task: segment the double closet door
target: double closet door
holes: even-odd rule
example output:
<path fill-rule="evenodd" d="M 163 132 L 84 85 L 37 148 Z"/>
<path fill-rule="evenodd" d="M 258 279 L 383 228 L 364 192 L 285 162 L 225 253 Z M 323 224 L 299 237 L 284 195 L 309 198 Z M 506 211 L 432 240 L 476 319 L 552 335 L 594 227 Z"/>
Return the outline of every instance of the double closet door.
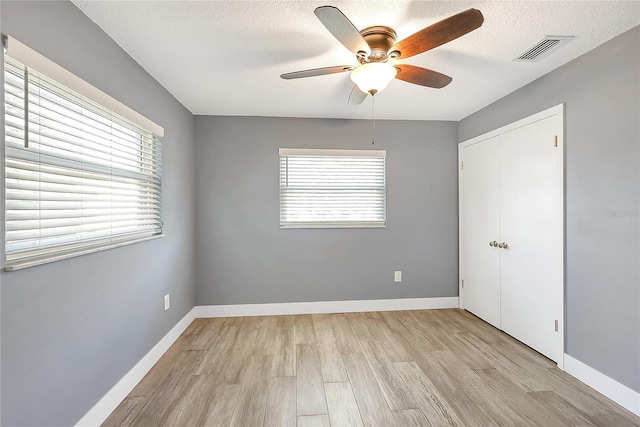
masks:
<path fill-rule="evenodd" d="M 461 307 L 469 311 L 562 365 L 563 347 L 564 280 L 563 255 L 563 106 L 559 105 L 530 117 L 460 144 L 460 276 L 461 280 L 460 295 Z"/>

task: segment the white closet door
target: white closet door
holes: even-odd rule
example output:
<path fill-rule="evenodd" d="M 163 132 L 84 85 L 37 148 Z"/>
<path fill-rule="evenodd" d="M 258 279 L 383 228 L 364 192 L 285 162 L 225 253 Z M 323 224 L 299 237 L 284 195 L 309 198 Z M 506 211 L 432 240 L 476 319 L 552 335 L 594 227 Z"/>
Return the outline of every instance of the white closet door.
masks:
<path fill-rule="evenodd" d="M 500 328 L 500 249 L 490 246 L 489 242 L 499 239 L 500 234 L 499 167 L 500 169 L 498 137 L 464 148 L 461 157 L 464 162 L 464 186 L 461 190 L 462 205 L 464 210 L 462 217 L 462 247 L 464 263 L 464 289 L 461 294 L 463 307 L 496 327 Z"/>
<path fill-rule="evenodd" d="M 504 331 L 555 361 L 562 360 L 562 334 L 555 330 L 556 320 L 561 321 L 563 294 L 562 213 L 561 198 L 562 169 L 560 148 L 554 146 L 554 135 L 558 134 L 557 117 L 549 117 L 504 134 L 501 146 L 500 208 L 501 218 L 501 242 L 507 242 L 508 249 L 501 249 L 501 326 Z"/>

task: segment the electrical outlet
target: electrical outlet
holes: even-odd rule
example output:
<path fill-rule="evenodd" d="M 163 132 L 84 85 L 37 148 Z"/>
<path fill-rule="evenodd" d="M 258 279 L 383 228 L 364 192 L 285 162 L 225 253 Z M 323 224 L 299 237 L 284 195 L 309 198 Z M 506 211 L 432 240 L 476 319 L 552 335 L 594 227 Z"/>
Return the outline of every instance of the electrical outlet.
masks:
<path fill-rule="evenodd" d="M 394 271 L 394 282 L 401 282 L 402 278 L 402 271 Z"/>
<path fill-rule="evenodd" d="M 170 307 L 170 294 L 168 294 L 164 296 L 164 310 L 167 311 Z"/>

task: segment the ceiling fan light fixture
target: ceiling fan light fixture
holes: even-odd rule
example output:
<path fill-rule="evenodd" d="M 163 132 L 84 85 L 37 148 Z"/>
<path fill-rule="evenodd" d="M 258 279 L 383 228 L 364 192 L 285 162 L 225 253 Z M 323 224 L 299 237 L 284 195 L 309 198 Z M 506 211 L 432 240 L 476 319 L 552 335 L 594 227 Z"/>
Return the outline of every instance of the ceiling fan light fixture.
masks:
<path fill-rule="evenodd" d="M 371 62 L 360 66 L 351 71 L 350 78 L 358 87 L 362 91 L 366 93 L 374 94 L 382 91 L 397 74 L 397 69 L 392 65 L 388 63 L 378 62 Z"/>

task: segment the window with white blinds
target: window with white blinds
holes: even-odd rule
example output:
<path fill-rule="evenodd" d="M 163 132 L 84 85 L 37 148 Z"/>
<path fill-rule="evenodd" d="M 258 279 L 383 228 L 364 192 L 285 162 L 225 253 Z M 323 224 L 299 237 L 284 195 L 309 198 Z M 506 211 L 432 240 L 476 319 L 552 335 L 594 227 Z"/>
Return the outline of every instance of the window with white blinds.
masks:
<path fill-rule="evenodd" d="M 10 270 L 26 267 L 147 239 L 162 233 L 161 206 L 161 144 L 159 136 L 9 56 L 4 56 L 5 154 L 5 269 Z"/>
<path fill-rule="evenodd" d="M 352 227 L 384 227 L 386 219 L 386 191 L 385 166 L 386 150 L 343 150 L 293 149 L 281 148 L 279 152 L 280 158 L 280 228 L 329 228 Z"/>

